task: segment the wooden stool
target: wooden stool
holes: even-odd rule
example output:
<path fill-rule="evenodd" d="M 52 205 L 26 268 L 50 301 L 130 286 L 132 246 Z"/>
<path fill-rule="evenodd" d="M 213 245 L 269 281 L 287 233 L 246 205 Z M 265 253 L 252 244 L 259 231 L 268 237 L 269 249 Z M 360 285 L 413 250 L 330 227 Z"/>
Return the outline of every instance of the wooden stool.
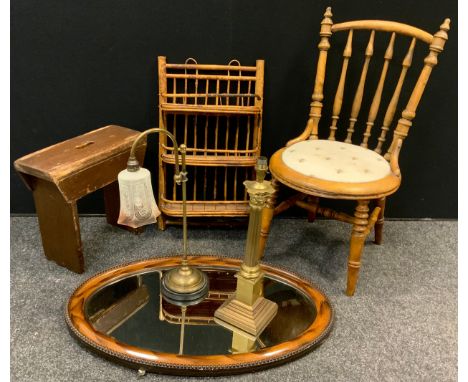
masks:
<path fill-rule="evenodd" d="M 76 201 L 103 187 L 106 213 L 108 223 L 116 225 L 120 208 L 117 178 L 118 173 L 125 168 L 131 146 L 141 132 L 113 125 L 104 127 L 25 156 L 15 161 L 14 166 L 33 194 L 45 256 L 62 266 L 81 274 L 84 270 L 84 264 L 78 214 Z M 143 163 L 147 140 L 143 140 L 137 151 L 138 160 Z"/>

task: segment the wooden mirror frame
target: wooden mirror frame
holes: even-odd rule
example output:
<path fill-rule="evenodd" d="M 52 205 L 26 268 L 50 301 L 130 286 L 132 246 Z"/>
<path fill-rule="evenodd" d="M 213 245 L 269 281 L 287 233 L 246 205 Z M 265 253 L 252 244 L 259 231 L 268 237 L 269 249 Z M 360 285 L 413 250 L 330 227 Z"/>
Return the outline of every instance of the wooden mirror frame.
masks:
<path fill-rule="evenodd" d="M 179 375 L 219 375 L 236 374 L 265 368 L 284 363 L 300 356 L 311 350 L 327 337 L 332 327 L 333 319 L 333 309 L 328 299 L 322 291 L 303 278 L 287 270 L 263 263 L 262 268 L 267 276 L 287 284 L 300 291 L 316 304 L 317 316 L 310 326 L 299 336 L 291 340 L 250 353 L 201 356 L 181 356 L 174 354 L 153 351 L 124 344 L 95 330 L 86 318 L 84 310 L 86 299 L 105 286 L 132 275 L 171 268 L 179 264 L 180 256 L 153 258 L 121 265 L 107 270 L 92 277 L 80 285 L 71 296 L 66 307 L 66 321 L 71 332 L 82 344 L 104 357 L 128 367 L 145 371 Z M 207 269 L 238 269 L 241 263 L 240 259 L 210 256 L 190 256 L 189 263 Z"/>

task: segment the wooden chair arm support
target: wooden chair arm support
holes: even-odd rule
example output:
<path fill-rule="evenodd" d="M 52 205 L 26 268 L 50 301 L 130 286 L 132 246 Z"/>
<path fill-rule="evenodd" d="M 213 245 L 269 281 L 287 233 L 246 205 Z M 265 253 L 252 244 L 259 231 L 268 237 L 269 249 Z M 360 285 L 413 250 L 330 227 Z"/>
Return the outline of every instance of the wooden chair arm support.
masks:
<path fill-rule="evenodd" d="M 390 164 L 391 170 L 394 175 L 398 177 L 401 177 L 401 173 L 398 162 L 399 154 L 401 149 L 402 143 L 402 139 L 398 139 L 397 144 L 393 151 L 392 152 L 390 159 Z"/>
<path fill-rule="evenodd" d="M 308 127 L 297 137 L 292 139 L 286 143 L 286 147 L 288 147 L 294 144 L 299 142 L 304 141 L 310 137 L 312 130 L 312 125 L 310 128 Z"/>

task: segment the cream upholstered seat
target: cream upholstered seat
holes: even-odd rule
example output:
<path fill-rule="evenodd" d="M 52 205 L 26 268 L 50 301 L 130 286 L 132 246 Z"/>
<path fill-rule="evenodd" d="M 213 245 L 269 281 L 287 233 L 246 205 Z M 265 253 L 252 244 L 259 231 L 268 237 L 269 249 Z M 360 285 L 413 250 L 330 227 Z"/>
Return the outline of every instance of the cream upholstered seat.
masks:
<path fill-rule="evenodd" d="M 284 184 L 301 192 L 323 197 L 342 199 L 374 199 L 394 193 L 401 183 L 401 177 L 396 169 L 392 170 L 391 164 L 378 153 L 363 147 L 341 142 L 328 140 L 307 140 L 298 142 L 279 150 L 270 159 L 270 171 L 275 178 Z"/>
<path fill-rule="evenodd" d="M 390 174 L 391 171 L 389 163 L 380 155 L 374 151 L 358 146 L 342 142 L 326 140 L 307 140 L 295 144 L 285 149 L 282 154 L 282 160 L 286 166 L 304 175 L 330 181 L 339 182 L 347 182 L 351 183 L 375 181 L 383 178 Z"/>

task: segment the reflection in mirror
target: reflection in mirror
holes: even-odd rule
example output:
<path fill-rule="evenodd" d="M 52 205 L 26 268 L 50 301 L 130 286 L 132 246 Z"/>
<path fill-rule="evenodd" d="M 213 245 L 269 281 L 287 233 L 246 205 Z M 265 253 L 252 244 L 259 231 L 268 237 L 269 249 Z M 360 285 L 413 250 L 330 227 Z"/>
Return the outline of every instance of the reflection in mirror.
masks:
<path fill-rule="evenodd" d="M 221 271 L 207 272 L 210 288 L 208 295 L 204 300 L 197 304 L 187 307 L 186 318 L 186 323 L 192 325 L 216 325 L 214 322 L 214 312 L 235 292 L 236 286 L 236 280 L 233 276 L 233 272 Z M 160 300 L 161 308 L 160 306 L 161 319 L 172 323 L 181 324 L 181 308 L 168 302 L 161 297 Z"/>
<path fill-rule="evenodd" d="M 142 285 L 140 275 L 123 280 L 121 284 L 117 285 L 116 288 L 105 288 L 99 293 L 99 297 L 92 300 L 94 304 L 88 304 L 89 322 L 93 325 L 94 329 L 105 334 L 109 335 L 137 312 L 145 306 L 149 299 L 149 294 L 146 286 Z"/>
<path fill-rule="evenodd" d="M 161 273 L 155 270 L 119 280 L 101 288 L 86 300 L 84 309 L 87 319 L 95 329 L 121 343 L 158 352 L 189 355 L 214 355 L 247 352 L 272 346 L 297 337 L 313 323 L 317 314 L 314 302 L 292 286 L 272 278 L 264 277 L 264 296 L 278 304 L 278 313 L 258 339 L 247 338 L 239 332 L 233 332 L 214 323 L 214 311 L 235 293 L 236 285 L 235 270 L 220 270 L 204 269 L 209 278 L 210 291 L 208 297 L 197 305 L 189 306 L 183 309 L 179 306 L 171 305 L 161 298 L 160 291 Z"/>
<path fill-rule="evenodd" d="M 267 297 L 278 304 L 278 311 L 275 317 L 270 323 L 260 337 L 260 339 L 265 346 L 270 346 L 295 338 L 305 331 L 311 323 L 315 320 L 317 313 L 315 305 L 311 303 L 309 299 L 292 288 L 283 288 L 283 284 L 276 283 L 269 280 L 269 284 L 267 287 L 268 293 Z"/>

